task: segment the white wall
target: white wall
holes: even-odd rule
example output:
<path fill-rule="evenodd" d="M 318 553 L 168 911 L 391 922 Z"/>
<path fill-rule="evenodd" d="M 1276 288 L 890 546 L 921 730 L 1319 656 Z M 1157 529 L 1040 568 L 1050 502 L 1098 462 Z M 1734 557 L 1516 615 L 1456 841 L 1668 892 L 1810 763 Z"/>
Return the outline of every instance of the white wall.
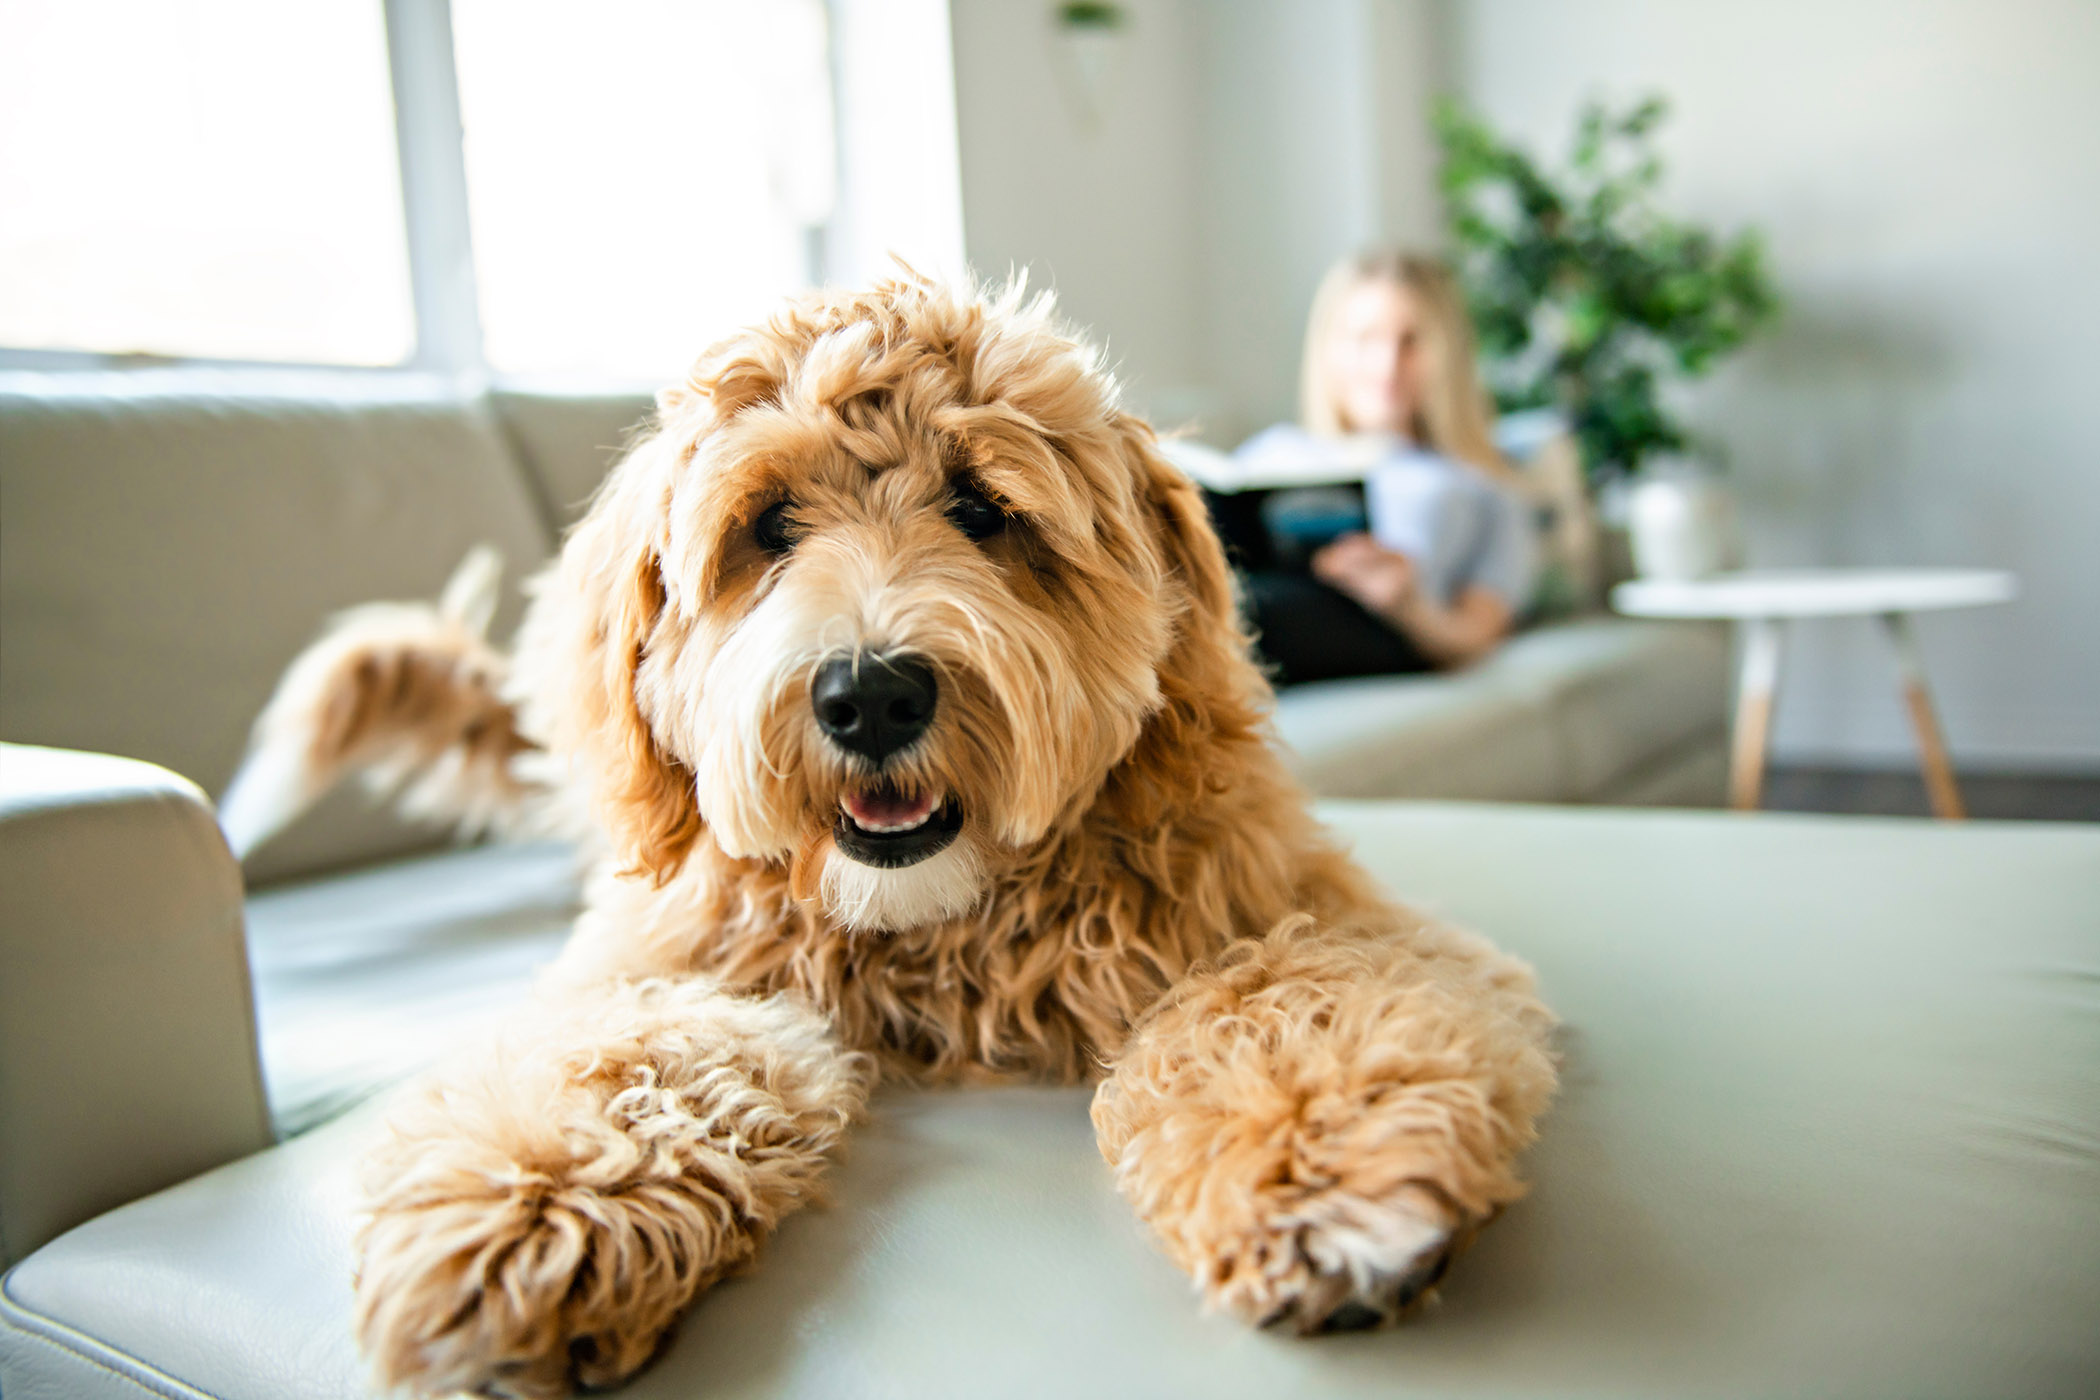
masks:
<path fill-rule="evenodd" d="M 965 268 L 949 14 L 945 0 L 830 0 L 841 186 L 825 252 L 825 273 L 831 282 L 856 285 L 895 273 L 894 256 L 929 275 L 955 279 Z"/>
<path fill-rule="evenodd" d="M 1133 0 L 1098 122 L 1088 122 L 1076 101 L 1070 64 L 1046 0 L 952 0 L 966 249 L 973 268 L 992 277 L 1023 264 L 1055 281 L 1066 313 L 1107 340 L 1131 384 L 1133 402 L 1167 426 L 1195 420 L 1208 438 L 1226 444 L 1293 411 L 1297 355 L 1311 291 L 1325 265 L 1368 241 L 1434 237 L 1433 162 L 1425 127 L 1393 116 L 1425 111 L 1435 58 L 1433 5 L 1416 0 Z"/>
<path fill-rule="evenodd" d="M 1135 0 L 1097 122 L 1088 119 L 1049 5 L 1031 0 L 951 0 L 965 246 L 971 267 L 986 278 L 1003 279 L 1011 268 L 1026 267 L 1035 285 L 1054 284 L 1064 313 L 1104 339 L 1127 379 L 1135 407 L 1158 416 L 1178 417 L 1206 397 L 1198 323 L 1196 124 L 1185 6 L 1177 0 Z"/>
<path fill-rule="evenodd" d="M 1206 434 L 1226 444 L 1272 421 L 1295 415 L 1297 370 L 1310 297 L 1324 269 L 1348 252 L 1381 242 L 1435 243 L 1439 224 L 1430 144 L 1424 122 L 1437 58 L 1431 9 L 1419 0 L 1219 0 L 1200 7 L 1195 49 L 1203 118 L 1201 146 L 1207 368 L 1218 397 L 1205 422 Z"/>
<path fill-rule="evenodd" d="M 1932 0 L 1774 0 L 1725 5 L 1666 0 L 1457 0 L 1451 14 L 1455 81 L 1495 124 L 1556 152 L 1581 97 L 1667 92 L 1676 110 L 1666 130 L 1670 205 L 1701 220 L 1765 228 L 1788 306 L 1778 330 L 1692 397 L 1693 421 L 1732 449 L 1734 486 L 1747 507 L 1754 561 L 1763 564 L 1976 564 L 2016 569 L 2026 592 L 2015 606 L 1923 619 L 1920 632 L 1957 759 L 1980 766 L 2100 766 L 2100 249 L 2100 6 L 2076 0 L 1949 4 Z M 1778 752 L 1793 757 L 1906 763 L 1911 753 L 1886 654 L 1865 622 L 1797 627 L 1775 737 Z"/>

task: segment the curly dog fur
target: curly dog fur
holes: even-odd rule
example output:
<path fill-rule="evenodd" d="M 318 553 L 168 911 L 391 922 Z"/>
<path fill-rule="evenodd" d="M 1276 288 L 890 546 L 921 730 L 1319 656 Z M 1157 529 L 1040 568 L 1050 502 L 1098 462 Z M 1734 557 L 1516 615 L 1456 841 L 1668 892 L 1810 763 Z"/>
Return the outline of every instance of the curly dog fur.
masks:
<path fill-rule="evenodd" d="M 382 1384 L 546 1396 L 631 1375 L 703 1288 L 749 1261 L 768 1229 L 807 1199 L 874 1081 L 1098 1080 L 1093 1121 L 1118 1187 L 1213 1307 L 1310 1331 L 1391 1321 L 1429 1292 L 1458 1246 L 1522 1190 L 1514 1167 L 1555 1087 L 1547 1013 L 1521 963 L 1388 901 L 1314 822 L 1271 743 L 1269 686 L 1250 659 L 1226 565 L 1196 489 L 1167 464 L 1092 352 L 1017 288 L 995 299 L 906 276 L 858 294 L 815 293 L 708 352 L 604 486 L 543 576 L 509 659 L 439 611 L 361 615 L 316 645 L 259 731 L 258 758 L 305 771 L 307 789 L 371 753 L 410 753 L 445 772 L 462 814 L 524 804 L 580 813 L 604 852 L 575 935 L 504 1043 L 426 1085 L 372 1163 L 358 1286 L 358 1334 Z M 811 687 L 827 662 L 902 657 L 921 663 L 939 699 L 912 742 L 870 755 L 818 718 Z M 912 861 L 866 857 L 899 830 L 940 819 L 953 839 Z"/>

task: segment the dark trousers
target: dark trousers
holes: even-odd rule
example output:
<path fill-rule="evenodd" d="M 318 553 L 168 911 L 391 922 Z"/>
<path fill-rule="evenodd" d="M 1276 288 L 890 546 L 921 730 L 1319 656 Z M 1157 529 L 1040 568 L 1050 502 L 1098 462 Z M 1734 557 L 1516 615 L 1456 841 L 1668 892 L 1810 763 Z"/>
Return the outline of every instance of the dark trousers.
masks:
<path fill-rule="evenodd" d="M 1222 495 L 1205 491 L 1205 499 L 1229 559 L 1241 577 L 1244 605 L 1260 659 L 1278 686 L 1349 677 L 1426 671 L 1434 668 L 1403 633 L 1344 594 L 1301 571 L 1275 568 L 1275 553 L 1261 517 L 1261 491 Z"/>
<path fill-rule="evenodd" d="M 1259 655 L 1278 687 L 1319 680 L 1428 671 L 1433 668 L 1408 637 L 1346 595 L 1303 573 L 1265 571 L 1241 576 L 1245 605 Z"/>

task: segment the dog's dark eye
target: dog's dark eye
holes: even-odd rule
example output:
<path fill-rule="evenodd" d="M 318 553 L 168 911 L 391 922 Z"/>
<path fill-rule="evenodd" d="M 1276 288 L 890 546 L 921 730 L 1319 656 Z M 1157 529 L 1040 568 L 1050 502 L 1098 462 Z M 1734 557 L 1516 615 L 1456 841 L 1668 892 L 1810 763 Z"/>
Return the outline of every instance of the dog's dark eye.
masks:
<path fill-rule="evenodd" d="M 803 533 L 792 513 L 793 505 L 792 501 L 782 500 L 768 507 L 757 516 L 753 524 L 753 537 L 762 550 L 774 554 L 784 554 L 790 552 Z"/>
<path fill-rule="evenodd" d="M 1006 528 L 1008 517 L 1004 509 L 967 478 L 959 478 L 951 484 L 952 496 L 945 513 L 950 522 L 970 540 L 980 542 L 997 535 Z"/>

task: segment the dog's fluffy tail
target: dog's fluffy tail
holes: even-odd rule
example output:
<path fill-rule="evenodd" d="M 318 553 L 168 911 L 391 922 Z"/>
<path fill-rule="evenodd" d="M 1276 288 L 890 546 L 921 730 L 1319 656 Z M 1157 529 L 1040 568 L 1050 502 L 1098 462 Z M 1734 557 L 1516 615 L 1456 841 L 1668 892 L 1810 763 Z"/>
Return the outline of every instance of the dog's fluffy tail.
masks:
<path fill-rule="evenodd" d="M 236 855 L 245 856 L 354 772 L 381 793 L 397 793 L 399 807 L 411 817 L 454 824 L 465 834 L 520 832 L 545 824 L 551 796 L 535 761 L 544 755 L 519 731 L 515 709 L 503 694 L 510 659 L 486 637 L 499 595 L 502 557 L 485 544 L 467 554 L 436 603 L 375 603 L 345 611 L 292 663 L 255 724 L 247 756 L 220 802 L 220 824 Z"/>

